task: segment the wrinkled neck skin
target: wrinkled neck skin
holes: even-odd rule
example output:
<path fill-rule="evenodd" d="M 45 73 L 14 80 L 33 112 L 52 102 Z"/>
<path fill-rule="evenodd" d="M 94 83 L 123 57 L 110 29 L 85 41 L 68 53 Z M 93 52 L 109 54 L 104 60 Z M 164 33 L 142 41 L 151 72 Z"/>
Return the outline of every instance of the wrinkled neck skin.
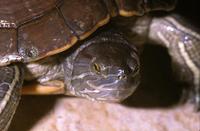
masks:
<path fill-rule="evenodd" d="M 68 88 L 71 88 L 71 80 L 73 69 L 73 62 L 76 57 L 77 56 L 79 51 L 89 45 L 88 43 L 87 45 L 83 45 L 76 50 L 75 52 L 71 53 L 63 53 L 53 56 L 46 58 L 36 62 L 26 64 L 24 67 L 25 71 L 25 81 L 30 81 L 35 80 L 39 83 L 43 85 L 47 85 L 51 84 L 50 81 L 59 80 L 66 84 L 67 89 Z M 68 92 L 69 91 L 65 91 L 67 92 L 70 94 L 72 94 Z M 64 73 L 65 72 L 67 73 Z"/>
<path fill-rule="evenodd" d="M 74 66 L 73 62 L 77 55 L 78 55 L 78 51 L 84 48 L 81 46 L 81 47 L 77 49 L 77 51 L 74 51 L 76 52 L 70 54 L 69 56 L 65 57 L 62 58 L 62 64 L 61 66 L 63 70 L 64 76 L 63 75 L 65 86 L 66 86 L 65 91 L 66 94 L 69 95 L 75 95 L 75 91 L 73 89 L 75 88 L 72 88 L 72 82 L 71 84 L 72 79 L 72 75 L 74 67 Z"/>
<path fill-rule="evenodd" d="M 52 56 L 41 60 L 36 62 L 26 64 L 24 67 L 25 73 L 25 81 L 30 81 L 35 80 L 39 83 L 43 85 L 49 85 L 48 83 L 49 81 L 58 80 L 63 81 L 64 79 L 64 73 L 62 66 L 62 62 L 60 60 L 58 55 L 54 56 Z"/>

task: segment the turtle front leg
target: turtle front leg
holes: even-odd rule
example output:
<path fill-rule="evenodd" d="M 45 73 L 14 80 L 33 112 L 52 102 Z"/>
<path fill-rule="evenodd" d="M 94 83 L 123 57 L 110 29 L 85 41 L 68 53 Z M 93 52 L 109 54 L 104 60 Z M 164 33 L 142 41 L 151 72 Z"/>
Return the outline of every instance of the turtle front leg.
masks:
<path fill-rule="evenodd" d="M 194 101 L 196 105 L 197 110 L 199 110 L 200 108 L 200 36 L 198 32 L 195 32 L 189 24 L 184 21 L 180 21 L 181 19 L 180 17 L 176 16 L 164 16 L 166 17 L 157 18 L 153 18 L 149 29 L 149 39 L 150 39 L 154 42 L 158 43 L 168 48 L 170 54 L 172 58 L 173 63 L 175 63 L 177 72 L 178 72 L 181 79 L 182 80 L 187 82 L 193 87 L 192 90 L 193 94 L 192 96 Z"/>
<path fill-rule="evenodd" d="M 16 65 L 8 65 L 10 66 L 0 67 L 0 131 L 5 131 L 7 130 L 9 126 L 13 116 L 15 112 L 20 99 L 20 89 L 22 85 L 23 81 L 23 79 L 22 70 Z"/>

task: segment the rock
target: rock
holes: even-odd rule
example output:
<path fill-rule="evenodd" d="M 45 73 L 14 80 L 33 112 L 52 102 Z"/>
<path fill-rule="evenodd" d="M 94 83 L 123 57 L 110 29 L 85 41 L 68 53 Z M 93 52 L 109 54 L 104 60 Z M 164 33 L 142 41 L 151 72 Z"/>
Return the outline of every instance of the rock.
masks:
<path fill-rule="evenodd" d="M 189 104 L 181 105 L 168 108 L 141 108 L 129 107 L 122 104 L 110 103 L 104 103 L 94 102 L 82 99 L 77 98 L 65 97 L 25 97 L 22 101 L 18 111 L 17 112 L 11 126 L 10 131 L 150 131 L 148 130 L 155 131 L 200 131 L 200 113 L 194 112 L 192 106 Z"/>

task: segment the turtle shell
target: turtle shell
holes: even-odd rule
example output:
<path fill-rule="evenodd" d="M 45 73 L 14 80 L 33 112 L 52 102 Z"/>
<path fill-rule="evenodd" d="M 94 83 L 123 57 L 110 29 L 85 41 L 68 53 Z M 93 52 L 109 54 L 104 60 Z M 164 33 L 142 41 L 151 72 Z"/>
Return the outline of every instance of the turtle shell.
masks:
<path fill-rule="evenodd" d="M 0 3 L 0 66 L 6 65 L 12 62 L 30 62 L 35 61 L 48 56 L 64 51 L 68 49 L 72 46 L 79 40 L 85 39 L 88 36 L 93 33 L 96 29 L 105 24 L 109 21 L 110 17 L 116 16 L 118 14 L 125 16 L 139 15 L 144 12 L 139 12 L 140 8 L 138 2 L 142 1 L 140 0 L 75 0 L 1 0 Z"/>

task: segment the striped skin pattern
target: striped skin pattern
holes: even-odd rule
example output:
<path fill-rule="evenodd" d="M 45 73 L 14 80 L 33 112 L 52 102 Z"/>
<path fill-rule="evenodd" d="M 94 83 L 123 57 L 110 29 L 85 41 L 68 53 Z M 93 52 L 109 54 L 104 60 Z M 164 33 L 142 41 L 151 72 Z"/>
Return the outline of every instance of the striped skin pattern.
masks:
<path fill-rule="evenodd" d="M 0 68 L 0 77 L 1 75 L 0 84 L 0 119 L 0 130 L 2 131 L 7 130 L 8 127 L 15 112 L 20 99 L 20 89 L 22 85 L 23 81 L 22 77 L 22 72 L 20 68 L 16 65 L 8 65 L 10 66 Z"/>
<path fill-rule="evenodd" d="M 175 70 L 179 77 L 181 81 L 189 82 L 188 83 L 191 87 L 192 100 L 196 103 L 196 109 L 199 110 L 200 108 L 200 35 L 194 30 L 192 30 L 191 26 L 190 28 L 188 23 L 184 23 L 183 21 L 180 21 L 179 17 L 178 17 L 174 15 L 173 17 L 169 17 L 169 16 L 162 18 L 164 17 L 158 18 L 154 18 L 151 23 L 150 28 L 149 38 L 154 41 L 164 46 L 169 49 L 169 54 L 171 55 L 173 64 L 175 65 Z"/>

